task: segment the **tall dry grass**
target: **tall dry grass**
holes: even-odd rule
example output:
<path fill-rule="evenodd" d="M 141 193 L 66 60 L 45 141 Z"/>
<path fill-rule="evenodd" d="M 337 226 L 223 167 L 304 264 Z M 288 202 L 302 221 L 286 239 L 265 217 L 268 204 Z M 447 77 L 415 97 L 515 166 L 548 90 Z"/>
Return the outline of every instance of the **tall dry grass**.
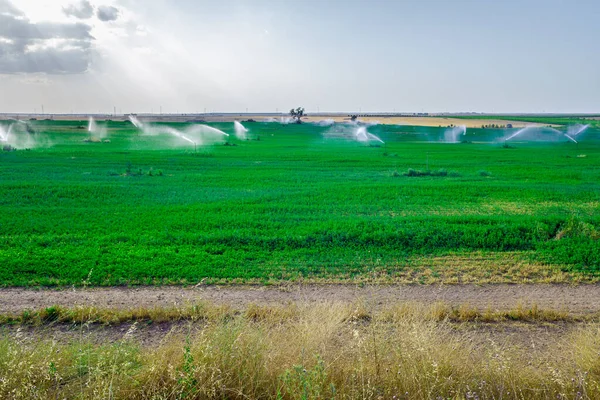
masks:
<path fill-rule="evenodd" d="M 397 305 L 375 314 L 362 304 L 331 303 L 318 305 L 296 305 L 284 307 L 249 306 L 243 313 L 205 306 L 201 330 L 173 331 L 156 346 L 142 346 L 134 342 L 136 323 L 121 337 L 99 345 L 82 339 L 67 343 L 48 339 L 40 341 L 24 334 L 8 335 L 0 340 L 0 398 L 5 399 L 293 399 L 483 399 L 600 398 L 600 329 L 597 323 L 582 323 L 570 334 L 533 353 L 527 348 L 506 345 L 484 336 L 477 341 L 462 331 L 443 305 Z M 464 308 L 465 318 L 472 312 Z"/>

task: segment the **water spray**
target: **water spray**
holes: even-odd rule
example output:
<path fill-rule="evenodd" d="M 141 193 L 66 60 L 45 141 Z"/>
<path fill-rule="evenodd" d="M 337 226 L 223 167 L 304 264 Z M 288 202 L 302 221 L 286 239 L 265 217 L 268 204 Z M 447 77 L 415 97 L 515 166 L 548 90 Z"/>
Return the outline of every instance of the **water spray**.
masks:
<path fill-rule="evenodd" d="M 6 132 L 2 126 L 0 126 L 0 142 L 3 142 L 8 143 L 8 142 L 11 132 L 13 124 L 10 124 L 7 131 Z"/>
<path fill-rule="evenodd" d="M 575 137 L 583 132 L 588 129 L 589 125 L 589 124 L 585 125 L 575 125 L 568 128 L 568 132 L 567 132 L 571 137 Z"/>
<path fill-rule="evenodd" d="M 196 145 L 196 143 L 194 141 L 178 130 L 167 126 L 166 131 L 169 133 L 190 143 L 194 144 L 195 147 Z"/>
<path fill-rule="evenodd" d="M 224 136 L 225 137 L 229 137 L 230 135 L 216 128 L 206 125 L 202 124 L 194 127 L 192 127 L 191 131 L 195 131 L 199 130 L 193 128 L 199 128 L 200 133 L 212 133 L 218 135 Z"/>
<path fill-rule="evenodd" d="M 572 137 L 568 134 L 564 134 L 564 136 L 565 136 L 570 140 L 575 143 L 578 144 L 578 142 Z"/>
<path fill-rule="evenodd" d="M 544 132 L 548 132 L 555 134 L 560 137 L 561 136 L 567 136 L 571 141 L 577 142 L 573 138 L 574 135 L 569 135 L 554 128 L 548 127 L 544 127 L 528 126 L 519 130 L 508 137 L 504 139 L 505 142 L 511 140 L 516 137 L 522 135 L 527 132 L 537 131 Z M 580 132 L 585 129 L 578 131 Z"/>
<path fill-rule="evenodd" d="M 504 139 L 505 143 L 510 140 L 520 135 L 524 132 L 528 130 L 534 128 L 530 126 L 528 126 L 519 130 L 515 133 L 511 135 L 507 138 Z"/>
<path fill-rule="evenodd" d="M 247 140 L 247 134 L 249 130 L 242 125 L 239 121 L 234 121 L 234 129 L 236 137 L 240 140 Z"/>
<path fill-rule="evenodd" d="M 36 130 L 28 123 L 23 121 L 16 120 L 7 127 L 0 125 L 0 143 L 3 143 L 15 148 L 31 148 L 42 144 L 39 140 Z M 48 145 L 48 143 L 43 143 L 44 145 Z"/>
<path fill-rule="evenodd" d="M 142 130 L 144 129 L 144 125 L 134 116 L 133 115 L 129 115 L 128 119 L 135 127 Z"/>
<path fill-rule="evenodd" d="M 362 126 L 362 127 L 357 128 L 355 132 L 354 133 L 355 139 L 360 142 L 367 142 L 371 140 L 373 140 L 377 141 L 381 143 L 386 143 L 378 137 L 372 134 L 367 131 L 366 127 Z"/>
<path fill-rule="evenodd" d="M 462 126 L 457 126 L 452 128 L 448 128 L 444 133 L 444 141 L 447 143 L 458 143 L 458 137 L 461 135 L 465 136 L 466 134 L 467 129 L 466 125 L 460 125 Z"/>
<path fill-rule="evenodd" d="M 317 124 L 324 127 L 334 125 L 335 121 L 332 119 L 323 119 L 325 120 L 318 121 Z"/>
<path fill-rule="evenodd" d="M 91 141 L 92 136 L 92 132 L 94 132 L 96 127 L 95 125 L 96 125 L 93 117 L 91 116 L 89 117 L 88 126 L 88 131 Z"/>

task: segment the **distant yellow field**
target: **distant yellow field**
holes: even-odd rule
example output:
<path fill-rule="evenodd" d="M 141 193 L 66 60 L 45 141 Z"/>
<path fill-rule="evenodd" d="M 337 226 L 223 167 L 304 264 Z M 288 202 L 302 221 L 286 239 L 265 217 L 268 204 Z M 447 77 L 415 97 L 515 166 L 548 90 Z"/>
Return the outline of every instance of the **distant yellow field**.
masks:
<path fill-rule="evenodd" d="M 483 125 L 504 125 L 511 124 L 516 128 L 528 126 L 541 126 L 541 124 L 535 124 L 526 122 L 510 121 L 495 119 L 477 119 L 477 120 L 453 118 L 437 117 L 383 117 L 362 117 L 358 120 L 365 122 L 377 122 L 381 124 L 406 125 L 419 126 L 433 126 L 431 127 L 455 125 L 455 126 L 464 125 L 469 128 L 480 127 Z M 331 119 L 337 122 L 347 121 L 350 118 L 337 116 L 327 117 L 320 116 L 316 117 L 309 116 L 302 120 L 309 122 L 319 121 L 325 119 Z"/>
<path fill-rule="evenodd" d="M 511 124 L 515 128 L 521 128 L 527 126 L 544 126 L 548 124 L 537 124 L 528 122 L 510 121 L 498 119 L 464 119 L 448 117 L 425 117 L 427 116 L 409 117 L 371 116 L 372 117 L 359 117 L 358 120 L 362 122 L 385 124 L 416 126 L 446 127 L 452 125 L 457 126 L 464 125 L 468 128 L 475 128 L 484 125 L 504 125 Z M 189 114 L 170 114 L 166 115 L 140 115 L 137 117 L 144 121 L 151 122 L 185 122 L 202 120 L 208 122 L 233 122 L 234 120 L 243 121 L 250 119 L 261 122 L 273 119 L 273 115 L 226 114 L 193 115 Z M 309 115 L 301 119 L 305 122 L 316 122 L 328 119 L 337 122 L 349 121 L 351 119 L 346 116 L 321 114 L 318 116 L 313 116 Z M 87 115 L 47 115 L 48 119 L 59 120 L 77 120 L 86 121 L 88 117 Z M 106 115 L 104 116 L 95 116 L 96 121 L 111 120 L 127 120 L 128 116 L 116 116 Z M 19 115 L 21 116 L 3 115 L 0 119 L 9 119 L 13 118 L 27 120 L 34 116 L 32 115 Z M 39 119 L 45 119 L 35 115 Z"/>

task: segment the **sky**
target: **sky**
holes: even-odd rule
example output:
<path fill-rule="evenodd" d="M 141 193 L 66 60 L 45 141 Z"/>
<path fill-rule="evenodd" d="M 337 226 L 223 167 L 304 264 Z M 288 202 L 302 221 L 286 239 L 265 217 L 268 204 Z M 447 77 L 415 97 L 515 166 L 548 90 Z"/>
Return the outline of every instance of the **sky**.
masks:
<path fill-rule="evenodd" d="M 0 0 L 0 113 L 37 112 L 62 113 L 120 113 L 274 112 L 302 106 L 309 112 L 519 112 L 600 113 L 600 0 L 583 0 L 209 0 Z"/>

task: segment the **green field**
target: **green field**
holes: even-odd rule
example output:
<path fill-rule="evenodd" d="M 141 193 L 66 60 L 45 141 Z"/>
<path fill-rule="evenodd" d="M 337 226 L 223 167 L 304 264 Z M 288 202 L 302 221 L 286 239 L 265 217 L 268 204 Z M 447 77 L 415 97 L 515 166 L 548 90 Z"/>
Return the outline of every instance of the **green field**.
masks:
<path fill-rule="evenodd" d="M 445 129 L 378 125 L 368 129 L 387 143 L 377 147 L 337 138 L 323 139 L 330 126 L 246 123 L 254 140 L 228 139 L 233 146 L 218 144 L 198 149 L 167 136 L 141 136 L 129 122 L 108 122 L 108 143 L 84 142 L 87 122 L 36 121 L 33 125 L 48 146 L 24 150 L 0 152 L 0 276 L 1 285 L 105 285 L 216 282 L 279 282 L 283 280 L 412 282 L 527 281 L 594 280 L 600 270 L 600 130 L 590 127 L 577 145 L 563 139 L 555 142 L 515 142 L 508 148 L 495 141 L 507 133 L 498 129 L 469 129 L 465 143 L 450 144 L 438 142 Z M 211 124 L 232 134 L 232 123 Z"/>
<path fill-rule="evenodd" d="M 543 124 L 557 125 L 586 124 L 596 128 L 600 127 L 600 115 L 570 115 L 556 116 L 530 115 L 532 116 L 526 115 L 521 116 L 519 115 L 486 115 L 482 114 L 480 115 L 467 115 L 453 116 L 453 118 L 476 120 L 479 119 L 485 120 L 490 119 L 524 122 Z"/>

